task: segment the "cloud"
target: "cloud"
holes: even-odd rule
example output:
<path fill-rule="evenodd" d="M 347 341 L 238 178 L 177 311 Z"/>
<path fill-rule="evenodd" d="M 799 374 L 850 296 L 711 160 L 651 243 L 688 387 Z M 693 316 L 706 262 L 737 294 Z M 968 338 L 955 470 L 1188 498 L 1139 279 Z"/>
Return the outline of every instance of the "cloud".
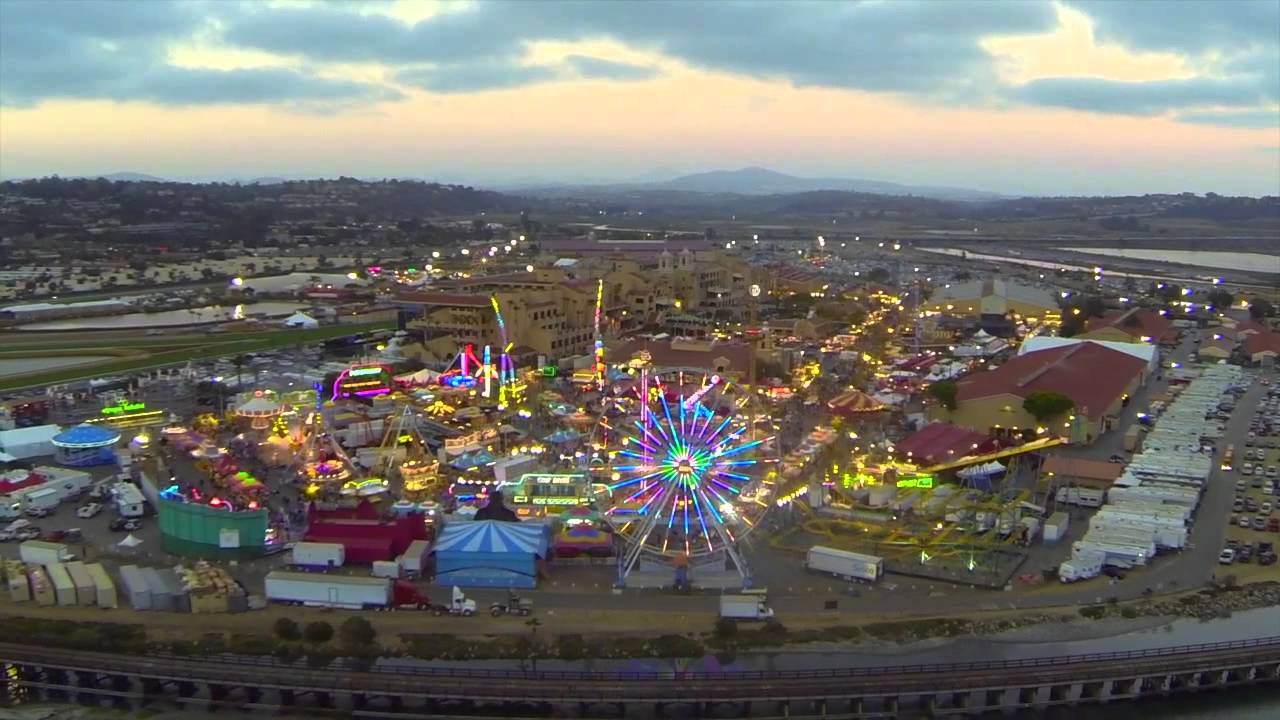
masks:
<path fill-rule="evenodd" d="M 801 85 L 913 92 L 961 91 L 992 79 L 991 58 L 977 41 L 987 35 L 1044 32 L 1056 25 L 1054 6 L 1046 0 L 997 0 L 973 4 L 921 1 L 843 3 L 820 0 L 795 0 L 785 3 L 722 1 L 706 2 L 586 2 L 579 0 L 499 1 L 477 3 L 409 25 L 386 17 L 359 15 L 333 7 L 262 7 L 226 22 L 225 40 L 237 46 L 304 57 L 312 61 L 375 62 L 391 64 L 489 62 L 514 62 L 532 42 L 607 39 L 666 54 L 702 68 L 786 81 Z M 531 83 L 543 79 L 534 73 Z"/>
<path fill-rule="evenodd" d="M 223 6 L 200 3 L 138 2 L 26 2 L 22 0 L 4 0 L 0 7 L 0 106 L 29 107 L 47 99 L 62 98 L 144 101 L 176 105 L 199 105 L 245 103 L 301 103 L 314 109 L 317 103 L 341 104 L 396 99 L 400 92 L 373 84 L 326 78 L 309 72 L 277 68 L 222 70 L 174 66 L 165 60 L 168 45 L 208 29 L 212 18 L 208 13 Z"/>
<path fill-rule="evenodd" d="M 1066 0 L 1067 4 L 1087 13 L 1093 22 L 1095 36 L 1100 40 L 1140 50 L 1156 50 L 1186 53 L 1198 53 L 1222 49 L 1248 49 L 1254 46 L 1265 47 L 1280 44 L 1277 30 L 1280 26 L 1280 4 L 1273 0 L 1228 0 L 1205 2 L 1190 2 L 1186 0 L 1145 0 L 1141 2 L 1120 2 L 1116 0 Z"/>
<path fill-rule="evenodd" d="M 578 76 L 586 78 L 616 80 L 644 80 L 657 76 L 656 68 L 608 60 L 582 55 L 570 55 L 565 58 L 565 62 Z"/>
<path fill-rule="evenodd" d="M 1241 111 L 1206 112 L 1191 112 L 1177 114 L 1176 119 L 1183 122 L 1245 128 L 1280 129 L 1280 110 L 1243 110 Z"/>
<path fill-rule="evenodd" d="M 461 93 L 508 89 L 553 80 L 559 75 L 555 69 L 547 66 L 524 66 L 502 62 L 477 62 L 479 63 L 447 64 L 433 67 L 411 68 L 400 71 L 394 76 L 397 82 L 439 93 Z"/>
<path fill-rule="evenodd" d="M 1095 112 L 1134 115 L 1155 115 L 1183 108 L 1222 106 L 1227 107 L 1252 107 L 1263 101 L 1263 94 L 1257 85 L 1248 81 L 1205 79 L 1200 78 L 1142 82 L 1123 82 L 1092 78 L 1048 78 L 1027 83 L 1010 91 L 1011 97 L 1032 104 Z"/>

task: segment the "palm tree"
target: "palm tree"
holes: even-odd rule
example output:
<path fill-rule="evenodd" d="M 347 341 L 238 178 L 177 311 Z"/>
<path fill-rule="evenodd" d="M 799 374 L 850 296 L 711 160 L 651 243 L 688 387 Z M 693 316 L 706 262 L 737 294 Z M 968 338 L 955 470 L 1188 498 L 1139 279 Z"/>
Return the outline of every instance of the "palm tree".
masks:
<path fill-rule="evenodd" d="M 248 360 L 248 356 L 242 354 L 234 357 L 232 361 L 237 373 L 237 388 L 242 384 L 242 372 L 244 366 Z"/>

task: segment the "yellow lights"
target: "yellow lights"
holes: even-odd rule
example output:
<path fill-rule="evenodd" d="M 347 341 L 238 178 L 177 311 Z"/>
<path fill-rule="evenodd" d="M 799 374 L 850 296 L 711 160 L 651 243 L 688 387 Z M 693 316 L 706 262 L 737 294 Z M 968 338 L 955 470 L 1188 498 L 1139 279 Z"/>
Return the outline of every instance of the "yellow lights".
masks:
<path fill-rule="evenodd" d="M 358 274 L 355 272 L 348 272 L 346 275 L 347 279 L 351 280 L 355 280 L 358 279 Z"/>
<path fill-rule="evenodd" d="M 1072 314 L 1076 316 L 1080 315 L 1081 313 L 1081 309 L 1079 308 L 1073 308 L 1072 310 Z"/>
<path fill-rule="evenodd" d="M 235 287 L 240 287 L 244 286 L 245 282 L 243 278 L 239 277 L 236 277 L 231 280 L 231 285 Z"/>

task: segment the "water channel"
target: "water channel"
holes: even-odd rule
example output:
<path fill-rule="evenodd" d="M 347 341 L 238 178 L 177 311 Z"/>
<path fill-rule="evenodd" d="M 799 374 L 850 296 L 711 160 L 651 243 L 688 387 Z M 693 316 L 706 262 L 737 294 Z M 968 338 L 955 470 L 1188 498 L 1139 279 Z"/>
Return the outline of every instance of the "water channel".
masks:
<path fill-rule="evenodd" d="M 210 306 L 148 313 L 140 312 L 115 315 L 36 322 L 17 326 L 15 330 L 78 330 L 160 328 L 188 325 L 207 324 L 257 317 L 273 318 L 286 316 L 309 306 L 297 303 L 281 302 L 260 302 L 255 304 L 227 306 Z"/>

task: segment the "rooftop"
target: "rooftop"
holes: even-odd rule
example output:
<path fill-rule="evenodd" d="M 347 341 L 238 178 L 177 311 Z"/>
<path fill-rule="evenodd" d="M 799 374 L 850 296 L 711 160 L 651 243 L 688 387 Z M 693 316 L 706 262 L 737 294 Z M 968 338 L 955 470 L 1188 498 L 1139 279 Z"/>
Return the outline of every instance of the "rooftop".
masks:
<path fill-rule="evenodd" d="M 1096 420 L 1123 393 L 1132 380 L 1146 369 L 1147 363 L 1140 358 L 1092 342 L 1030 352 L 1015 357 L 996 369 L 967 376 L 958 383 L 957 398 L 960 402 L 1004 394 L 1025 398 L 1035 392 L 1058 392 L 1072 399 L 1079 411 Z"/>
<path fill-rule="evenodd" d="M 1144 308 L 1133 308 L 1128 310 L 1113 312 L 1099 318 L 1091 318 L 1087 325 L 1087 331 L 1091 332 L 1111 328 L 1121 331 L 1136 339 L 1149 338 L 1153 341 L 1161 339 L 1171 329 L 1172 323 L 1169 319 L 1161 315 L 1156 311 Z"/>
<path fill-rule="evenodd" d="M 1246 353 L 1250 355 L 1267 352 L 1275 353 L 1280 355 L 1280 333 L 1268 332 L 1259 332 L 1248 336 L 1244 342 L 1244 348 Z"/>

